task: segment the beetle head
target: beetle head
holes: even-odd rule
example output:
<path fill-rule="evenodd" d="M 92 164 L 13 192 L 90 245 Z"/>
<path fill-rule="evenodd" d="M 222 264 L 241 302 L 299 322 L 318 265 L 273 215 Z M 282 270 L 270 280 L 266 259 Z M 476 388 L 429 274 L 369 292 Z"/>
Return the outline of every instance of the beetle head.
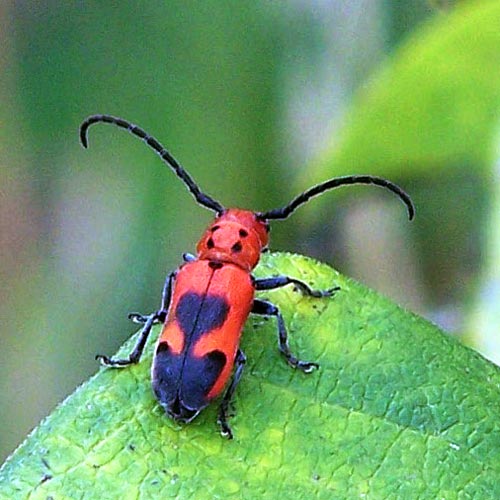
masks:
<path fill-rule="evenodd" d="M 240 209 L 228 209 L 213 221 L 204 233 L 197 246 L 198 257 L 202 259 L 233 263 L 250 272 L 258 263 L 262 249 L 267 247 L 269 227 L 267 221 L 258 218 L 254 212 Z"/>

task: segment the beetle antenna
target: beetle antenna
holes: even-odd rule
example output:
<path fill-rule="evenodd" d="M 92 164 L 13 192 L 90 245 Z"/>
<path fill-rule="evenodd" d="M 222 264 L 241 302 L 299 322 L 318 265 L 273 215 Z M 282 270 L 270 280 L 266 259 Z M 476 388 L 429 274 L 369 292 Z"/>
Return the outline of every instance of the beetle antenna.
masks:
<path fill-rule="evenodd" d="M 220 203 L 201 191 L 199 187 L 188 173 L 166 149 L 152 136 L 147 133 L 141 128 L 123 119 L 109 115 L 99 115 L 91 115 L 80 125 L 80 139 L 83 147 L 88 148 L 88 128 L 94 124 L 101 122 L 113 124 L 128 131 L 141 139 L 158 154 L 161 158 L 175 173 L 185 184 L 198 203 L 215 212 L 220 215 L 226 210 Z"/>
<path fill-rule="evenodd" d="M 283 207 L 265 212 L 259 212 L 256 214 L 258 218 L 263 220 L 284 219 L 288 218 L 300 205 L 307 203 L 310 199 L 327 191 L 344 185 L 361 184 L 370 184 L 382 187 L 391 191 L 400 197 L 407 207 L 409 220 L 413 219 L 415 211 L 414 205 L 409 195 L 397 185 L 386 179 L 379 177 L 367 175 L 355 175 L 349 176 L 334 178 L 314 186 L 305 191 L 293 199 L 290 203 Z"/>

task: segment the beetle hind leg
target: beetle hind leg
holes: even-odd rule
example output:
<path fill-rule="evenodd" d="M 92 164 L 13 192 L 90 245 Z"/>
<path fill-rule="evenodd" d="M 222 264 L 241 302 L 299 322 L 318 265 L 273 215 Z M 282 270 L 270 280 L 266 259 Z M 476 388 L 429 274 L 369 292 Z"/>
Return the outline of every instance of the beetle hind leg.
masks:
<path fill-rule="evenodd" d="M 309 362 L 301 360 L 292 354 L 288 344 L 288 335 L 283 317 L 277 306 L 265 300 L 254 299 L 252 313 L 267 316 L 276 316 L 278 324 L 279 344 L 279 349 L 281 353 L 285 358 L 288 364 L 292 367 L 300 370 L 305 373 L 310 373 L 319 368 L 319 364 L 314 362 Z"/>
<path fill-rule="evenodd" d="M 234 438 L 231 428 L 228 423 L 228 418 L 231 412 L 231 403 L 234 393 L 239 382 L 240 381 L 244 366 L 246 362 L 246 357 L 242 351 L 238 349 L 235 360 L 235 371 L 230 384 L 224 395 L 219 408 L 217 422 L 220 428 L 221 435 L 230 439 Z"/>

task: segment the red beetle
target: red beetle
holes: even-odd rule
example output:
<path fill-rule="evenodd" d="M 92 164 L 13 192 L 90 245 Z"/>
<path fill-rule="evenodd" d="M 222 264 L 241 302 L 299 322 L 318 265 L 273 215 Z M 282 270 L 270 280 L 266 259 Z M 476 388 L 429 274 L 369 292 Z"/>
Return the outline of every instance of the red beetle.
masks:
<path fill-rule="evenodd" d="M 156 345 L 152 369 L 152 388 L 159 402 L 171 418 L 184 423 L 190 422 L 213 400 L 220 395 L 233 375 L 220 404 L 218 420 L 222 435 L 232 438 L 232 431 L 227 421 L 230 402 L 241 377 L 246 358 L 239 347 L 241 332 L 249 313 L 277 317 L 280 351 L 290 366 L 308 374 L 318 367 L 317 363 L 300 360 L 290 352 L 286 327 L 279 309 L 269 301 L 254 298 L 255 291 L 276 289 L 292 283 L 305 295 L 317 298 L 331 297 L 338 287 L 325 290 L 313 290 L 303 281 L 286 275 L 257 280 L 251 273 L 258 262 L 262 251 L 268 247 L 269 220 L 285 219 L 309 199 L 330 189 L 349 184 L 373 184 L 387 189 L 398 195 L 406 205 L 410 221 L 414 214 L 414 206 L 409 196 L 399 187 L 386 179 L 365 175 L 334 178 L 312 187 L 299 195 L 284 207 L 264 212 L 256 212 L 238 209 L 227 209 L 214 199 L 202 192 L 187 172 L 157 140 L 138 127 L 122 119 L 107 115 L 93 115 L 86 119 L 80 127 L 80 136 L 83 147 L 88 146 L 87 133 L 90 126 L 99 122 L 114 124 L 139 137 L 157 153 L 185 184 L 199 204 L 218 214 L 198 242 L 196 256 L 184 254 L 184 263 L 166 278 L 160 309 L 149 315 L 130 313 L 129 318 L 144 325 L 133 350 L 126 359 L 116 359 L 101 355 L 96 356 L 105 367 L 124 367 L 139 361 L 153 324 L 163 322 L 163 328 Z"/>

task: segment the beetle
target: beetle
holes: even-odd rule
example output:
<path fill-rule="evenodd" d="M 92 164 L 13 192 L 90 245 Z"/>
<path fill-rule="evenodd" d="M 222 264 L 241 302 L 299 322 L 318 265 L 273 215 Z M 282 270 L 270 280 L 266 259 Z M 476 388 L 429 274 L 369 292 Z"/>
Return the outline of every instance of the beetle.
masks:
<path fill-rule="evenodd" d="M 269 221 L 286 219 L 300 206 L 306 203 L 313 197 L 340 186 L 356 184 L 370 184 L 382 187 L 396 194 L 406 205 L 410 221 L 414 214 L 414 205 L 408 194 L 395 184 L 383 178 L 369 175 L 354 175 L 329 179 L 306 190 L 283 207 L 262 212 L 233 208 L 227 208 L 200 189 L 190 175 L 158 141 L 139 127 L 123 119 L 109 115 L 91 115 L 80 125 L 80 139 L 83 146 L 88 148 L 88 127 L 100 122 L 115 125 L 138 137 L 157 153 L 182 181 L 198 203 L 216 214 L 196 246 L 197 255 L 184 254 L 182 265 L 167 276 L 163 288 L 160 309 L 148 315 L 129 313 L 130 320 L 143 325 L 134 348 L 126 358 L 119 359 L 97 354 L 96 358 L 106 367 L 122 368 L 139 362 L 153 325 L 160 322 L 163 326 L 155 347 L 151 373 L 153 391 L 159 403 L 170 417 L 182 423 L 189 423 L 210 403 L 224 392 L 219 408 L 217 421 L 222 435 L 231 439 L 233 434 L 228 422 L 230 403 L 242 374 L 246 358 L 239 346 L 242 329 L 250 313 L 276 318 L 277 322 L 279 350 L 291 367 L 308 374 L 319 367 L 318 363 L 300 360 L 290 351 L 286 326 L 279 308 L 270 301 L 256 298 L 255 291 L 272 290 L 292 284 L 305 295 L 317 299 L 331 297 L 339 288 L 335 287 L 325 290 L 315 290 L 302 280 L 285 275 L 259 279 L 253 277 L 251 273 L 259 261 L 261 253 L 267 249 L 270 228 Z"/>

